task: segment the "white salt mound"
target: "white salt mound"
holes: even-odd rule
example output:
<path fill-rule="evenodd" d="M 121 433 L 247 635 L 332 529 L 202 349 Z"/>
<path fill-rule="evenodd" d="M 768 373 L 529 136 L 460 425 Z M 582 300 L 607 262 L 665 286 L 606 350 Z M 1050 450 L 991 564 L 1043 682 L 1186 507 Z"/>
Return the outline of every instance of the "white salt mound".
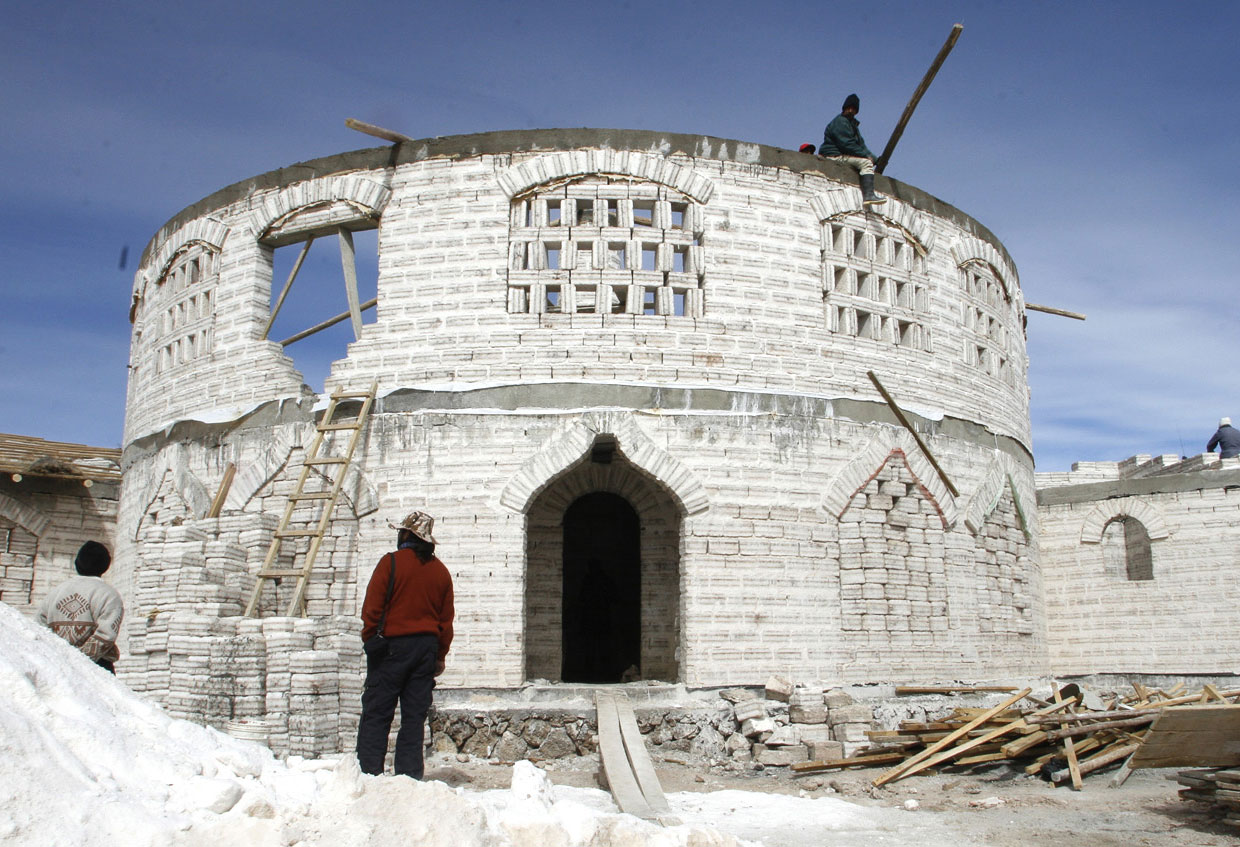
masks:
<path fill-rule="evenodd" d="M 579 790 L 565 794 L 551 787 L 543 773 L 526 762 L 515 766 L 512 791 L 475 792 L 399 777 L 374 777 L 361 774 L 352 755 L 329 761 L 276 760 L 267 748 L 170 716 L 130 690 L 62 640 L 0 602 L 0 758 L 0 843 L 44 847 L 163 847 L 167 845 L 276 845 L 466 847 L 553 847 L 582 844 L 594 847 L 731 847 L 738 839 L 699 825 L 663 828 L 617 812 L 604 792 Z"/>

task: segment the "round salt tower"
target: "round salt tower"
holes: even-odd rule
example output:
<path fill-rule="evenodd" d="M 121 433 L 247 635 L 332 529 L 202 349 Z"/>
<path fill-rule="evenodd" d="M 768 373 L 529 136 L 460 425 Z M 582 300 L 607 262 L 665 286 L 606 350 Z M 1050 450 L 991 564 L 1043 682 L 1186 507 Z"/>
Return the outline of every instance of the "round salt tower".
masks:
<path fill-rule="evenodd" d="M 761 683 L 773 673 L 826 682 L 982 680 L 1042 672 L 1045 661 L 1021 287 L 1006 248 L 978 221 L 916 188 L 879 177 L 886 204 L 863 209 L 855 173 L 813 156 L 725 139 L 631 130 L 485 132 L 345 153 L 270 172 L 223 189 L 177 214 L 148 244 L 135 280 L 119 579 L 132 611 L 125 676 L 184 712 L 218 719 L 290 712 L 272 679 L 336 664 L 340 709 L 359 685 L 356 615 L 372 567 L 395 540 L 387 523 L 416 508 L 434 515 L 439 553 L 456 579 L 457 632 L 443 687 L 512 688 L 529 681 L 665 680 L 700 687 Z M 351 457 L 334 468 L 309 467 L 310 479 L 341 480 L 297 615 L 286 615 L 295 578 L 265 579 L 253 616 L 242 614 L 327 410 L 267 325 L 284 278 L 273 279 L 273 254 L 314 239 L 342 244 L 348 283 L 351 234 L 377 228 L 376 298 L 352 297 L 356 340 L 340 347 L 324 389 L 377 394 Z M 254 663 L 257 683 L 236 672 L 215 690 L 203 683 L 223 661 Z M 270 567 L 301 568 L 308 542 L 288 538 Z M 324 454 L 343 456 L 344 436 L 327 432 Z M 283 727 L 292 736 L 331 733 L 325 726 Z M 900 423 L 880 384 L 917 432 Z M 332 420 L 359 408 L 344 400 Z"/>

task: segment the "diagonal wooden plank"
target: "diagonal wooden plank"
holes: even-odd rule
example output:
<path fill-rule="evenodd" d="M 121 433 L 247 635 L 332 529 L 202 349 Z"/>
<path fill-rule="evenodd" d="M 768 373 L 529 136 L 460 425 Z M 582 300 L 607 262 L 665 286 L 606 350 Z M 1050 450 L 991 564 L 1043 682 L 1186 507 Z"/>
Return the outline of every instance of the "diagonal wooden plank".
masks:
<path fill-rule="evenodd" d="M 614 696 L 618 722 L 621 735 L 630 764 L 646 802 L 657 813 L 662 814 L 670 811 L 652 762 L 637 725 L 631 702 L 623 692 L 616 692 Z"/>
<path fill-rule="evenodd" d="M 343 227 L 337 230 L 340 247 L 343 273 L 345 282 L 346 294 L 355 340 L 359 339 L 362 331 L 362 322 L 357 283 L 355 255 L 352 233 Z"/>
<path fill-rule="evenodd" d="M 990 719 L 1031 693 L 1032 688 L 1024 688 L 1019 692 L 958 729 L 945 738 L 876 778 L 871 784 L 879 786 L 903 775 L 919 763 L 933 756 Z"/>
<path fill-rule="evenodd" d="M 608 782 L 608 786 L 621 811 L 646 819 L 656 819 L 658 814 L 647 803 L 633 772 L 620 730 L 616 701 L 612 692 L 600 690 L 595 696 L 601 762 Z"/>

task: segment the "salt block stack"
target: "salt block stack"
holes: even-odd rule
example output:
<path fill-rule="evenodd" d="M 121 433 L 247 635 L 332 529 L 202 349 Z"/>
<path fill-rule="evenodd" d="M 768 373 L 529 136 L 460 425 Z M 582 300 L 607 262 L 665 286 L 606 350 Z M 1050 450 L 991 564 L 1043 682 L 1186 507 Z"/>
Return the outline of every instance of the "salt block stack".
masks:
<path fill-rule="evenodd" d="M 802 761 L 832 759 L 848 755 L 868 742 L 866 731 L 874 728 L 872 707 L 856 703 L 848 693 L 839 688 L 826 691 L 821 687 L 794 685 L 788 678 L 776 676 L 769 680 L 761 697 L 737 688 L 721 694 L 726 699 L 735 699 L 734 718 L 739 728 L 724 744 L 734 760 L 755 762 L 766 766 L 782 766 Z"/>

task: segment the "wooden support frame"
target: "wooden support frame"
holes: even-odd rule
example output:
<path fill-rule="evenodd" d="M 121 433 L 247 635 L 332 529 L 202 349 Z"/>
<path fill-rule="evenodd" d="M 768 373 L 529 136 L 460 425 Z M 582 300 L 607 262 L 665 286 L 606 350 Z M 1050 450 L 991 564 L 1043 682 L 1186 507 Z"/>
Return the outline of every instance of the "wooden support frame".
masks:
<path fill-rule="evenodd" d="M 351 231 L 342 227 L 337 230 L 340 249 L 347 301 L 355 340 L 359 340 L 362 332 L 362 322 L 358 291 L 354 245 Z"/>
<path fill-rule="evenodd" d="M 944 44 L 906 106 L 882 153 L 875 162 L 875 170 L 882 174 L 914 111 L 951 51 L 954 47 L 963 29 L 963 24 L 956 23 Z"/>
<path fill-rule="evenodd" d="M 346 311 L 316 325 L 278 342 L 283 346 L 287 346 L 344 321 L 351 317 L 351 312 Z M 359 305 L 359 312 L 365 312 L 377 305 L 377 298 L 373 298 Z"/>
<path fill-rule="evenodd" d="M 263 339 L 267 338 L 277 318 L 279 312 L 291 288 L 315 238 L 311 235 L 304 243 L 286 282 L 276 302 L 272 308 L 270 316 L 263 333 Z"/>
<path fill-rule="evenodd" d="M 875 373 L 871 369 L 867 375 L 900 422 L 911 435 L 947 488 L 954 497 L 959 497 L 960 493 L 937 461 L 934 456 L 901 409 L 879 380 Z"/>

